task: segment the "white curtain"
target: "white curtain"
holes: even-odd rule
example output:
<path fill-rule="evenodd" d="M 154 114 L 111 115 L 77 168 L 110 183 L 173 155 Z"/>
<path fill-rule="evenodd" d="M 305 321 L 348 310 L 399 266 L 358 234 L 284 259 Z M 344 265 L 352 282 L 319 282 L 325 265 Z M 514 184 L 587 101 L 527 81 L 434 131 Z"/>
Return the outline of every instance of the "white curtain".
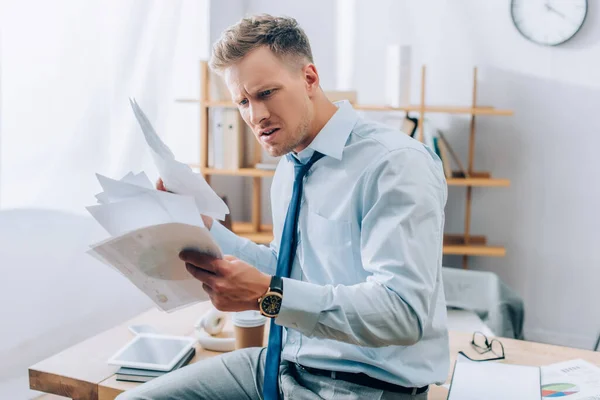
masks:
<path fill-rule="evenodd" d="M 197 149 L 198 108 L 174 102 L 175 97 L 198 97 L 198 60 L 206 58 L 208 46 L 207 23 L 208 0 L 151 1 L 143 0 L 80 1 L 76 0 L 0 0 L 0 148 L 0 206 L 4 208 L 25 207 L 57 209 L 85 213 L 84 206 L 95 202 L 93 196 L 99 189 L 94 176 L 95 171 L 118 178 L 130 170 L 145 170 L 152 174 L 154 170 L 144 146 L 143 138 L 129 108 L 128 97 L 135 96 L 158 130 L 182 161 L 191 161 L 198 156 L 187 149 Z"/>
<path fill-rule="evenodd" d="M 4 304 L 0 344 L 0 398 L 33 398 L 36 394 L 29 391 L 27 368 L 42 359 L 129 318 L 150 306 L 149 300 L 127 280 L 111 269 L 85 254 L 88 245 L 108 236 L 88 214 L 84 207 L 95 203 L 94 195 L 100 188 L 95 177 L 96 171 L 118 179 L 127 172 L 145 170 L 152 179 L 157 177 L 142 135 L 130 109 L 128 97 L 135 97 L 179 160 L 192 161 L 198 158 L 198 108 L 191 104 L 174 103 L 176 98 L 197 98 L 199 91 L 199 59 L 206 59 L 208 51 L 208 0 L 36 0 L 0 0 L 0 208 L 0 304 Z"/>

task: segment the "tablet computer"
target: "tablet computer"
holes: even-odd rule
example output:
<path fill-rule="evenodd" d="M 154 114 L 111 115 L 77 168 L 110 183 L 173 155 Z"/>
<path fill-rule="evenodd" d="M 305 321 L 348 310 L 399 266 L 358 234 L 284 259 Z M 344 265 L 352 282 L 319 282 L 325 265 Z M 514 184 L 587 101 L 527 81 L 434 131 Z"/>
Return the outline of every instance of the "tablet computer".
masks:
<path fill-rule="evenodd" d="M 125 367 L 147 369 L 162 371 L 170 371 L 190 350 L 194 346 L 196 339 L 192 337 L 145 333 L 138 335 L 123 347 L 108 360 L 109 365 L 116 365 Z"/>

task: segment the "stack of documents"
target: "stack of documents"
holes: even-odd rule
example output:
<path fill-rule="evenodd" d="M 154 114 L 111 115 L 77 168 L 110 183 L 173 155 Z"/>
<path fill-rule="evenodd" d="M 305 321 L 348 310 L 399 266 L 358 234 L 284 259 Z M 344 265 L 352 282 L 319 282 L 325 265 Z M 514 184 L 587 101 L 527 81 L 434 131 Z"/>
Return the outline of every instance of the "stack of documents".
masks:
<path fill-rule="evenodd" d="M 449 393 L 448 400 L 505 400 L 514 399 L 541 400 L 541 372 L 539 367 L 526 366 L 493 362 L 481 362 L 471 361 L 459 354 L 456 361 Z"/>
<path fill-rule="evenodd" d="M 575 359 L 542 367 L 542 374 L 543 378 L 542 393 L 544 399 L 549 398 L 565 397 L 569 400 L 600 400 L 600 368 L 584 360 L 579 359 Z"/>
<path fill-rule="evenodd" d="M 600 400 L 600 368 L 582 359 L 574 359 L 541 367 L 519 365 L 496 362 L 473 362 L 459 354 L 455 366 L 448 396 L 448 400 L 475 400 L 538 399 L 567 398 L 571 400 Z"/>
<path fill-rule="evenodd" d="M 159 173 L 168 192 L 158 191 L 143 171 L 136 174 L 131 172 L 118 180 L 97 174 L 97 178 L 103 191 L 96 195 L 98 204 L 86 208 L 111 236 L 107 240 L 91 245 L 88 254 L 115 268 L 147 295 L 164 311 L 172 311 L 208 298 L 200 283 L 188 273 L 178 255 L 183 249 L 194 249 L 221 258 L 221 251 L 204 226 L 201 213 L 222 221 L 229 212 L 228 207 L 201 176 L 193 172 L 189 166 L 177 161 L 168 147 L 162 142 L 145 115 L 134 100 L 130 100 L 135 115 L 139 123 Z"/>

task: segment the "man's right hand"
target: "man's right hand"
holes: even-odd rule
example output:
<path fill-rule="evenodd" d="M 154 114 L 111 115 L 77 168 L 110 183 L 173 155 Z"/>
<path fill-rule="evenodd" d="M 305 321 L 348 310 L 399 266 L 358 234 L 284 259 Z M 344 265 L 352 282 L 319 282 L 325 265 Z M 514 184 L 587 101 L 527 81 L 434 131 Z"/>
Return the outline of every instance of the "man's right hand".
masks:
<path fill-rule="evenodd" d="M 212 218 L 204 215 L 201 215 L 204 224 L 208 230 L 210 230 L 212 226 L 213 220 Z M 170 192 L 168 191 L 164 184 L 164 183 L 161 178 L 158 178 L 157 182 L 156 183 L 156 189 L 160 191 Z"/>

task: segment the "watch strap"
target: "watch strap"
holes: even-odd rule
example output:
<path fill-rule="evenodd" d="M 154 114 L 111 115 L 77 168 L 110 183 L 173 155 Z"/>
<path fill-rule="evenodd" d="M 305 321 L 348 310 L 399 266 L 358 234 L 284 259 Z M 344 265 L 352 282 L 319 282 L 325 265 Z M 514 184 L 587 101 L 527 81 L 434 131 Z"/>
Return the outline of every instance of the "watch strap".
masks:
<path fill-rule="evenodd" d="M 283 280 L 280 276 L 273 275 L 271 278 L 269 290 L 283 294 Z"/>

